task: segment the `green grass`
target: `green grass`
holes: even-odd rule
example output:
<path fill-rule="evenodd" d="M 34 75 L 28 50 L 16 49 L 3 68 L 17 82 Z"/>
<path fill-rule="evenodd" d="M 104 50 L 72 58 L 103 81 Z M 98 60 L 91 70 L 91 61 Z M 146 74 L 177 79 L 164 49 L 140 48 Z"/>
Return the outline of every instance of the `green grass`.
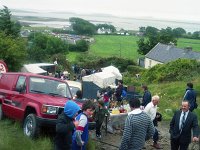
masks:
<path fill-rule="evenodd" d="M 137 60 L 141 55 L 138 54 L 137 49 L 138 49 L 137 42 L 139 39 L 139 37 L 135 36 L 130 36 L 110 35 L 95 35 L 94 38 L 95 38 L 95 42 L 90 45 L 90 48 L 88 53 L 94 55 L 102 57 L 108 57 L 113 56 L 131 59 L 137 61 Z M 200 40 L 190 39 L 180 38 L 177 43 L 177 47 L 182 48 L 186 48 L 184 47 L 190 46 L 196 51 L 200 51 Z M 70 52 L 67 56 L 70 62 L 74 62 L 77 55 L 81 55 L 81 53 L 79 52 Z"/>
<path fill-rule="evenodd" d="M 180 109 L 182 100 L 185 92 L 186 86 L 186 82 L 182 81 L 180 82 L 171 82 L 155 84 L 150 84 L 149 87 L 150 92 L 151 90 L 152 95 L 154 95 L 158 94 L 160 97 L 159 111 L 163 114 L 163 119 L 169 121 L 167 120 L 171 120 L 173 114 L 176 110 Z M 198 83 L 200 82 L 200 78 L 198 78 L 194 80 L 196 81 L 192 81 L 194 85 L 194 88 L 197 92 L 198 94 L 200 91 L 200 86 Z M 194 110 L 196 111 L 193 111 L 197 114 L 200 114 L 200 107 L 197 107 L 199 108 Z M 197 103 L 200 104 L 199 94 L 198 96 L 197 94 Z M 169 112 L 165 110 L 167 109 L 171 109 L 172 111 L 173 112 Z M 200 115 L 196 115 L 198 116 L 198 120 L 200 121 Z"/>
<path fill-rule="evenodd" d="M 109 35 L 97 35 L 93 38 L 95 38 L 95 43 L 93 43 L 90 47 L 89 53 L 99 56 L 104 57 L 108 57 L 113 56 L 125 58 L 134 59 L 134 60 L 138 58 L 139 56 L 138 52 L 137 54 L 137 49 L 138 49 L 136 41 L 138 41 L 138 37 L 134 36 L 127 36 Z"/>
<path fill-rule="evenodd" d="M 5 119 L 1 121 L 0 122 L 0 150 L 53 150 L 53 136 L 52 138 L 49 134 L 45 137 L 42 133 L 38 139 L 34 140 L 31 139 L 25 136 L 24 136 L 22 128 L 20 123 L 9 119 Z M 90 139 L 87 145 L 87 150 L 94 150 L 96 149 L 95 146 L 96 145 L 94 141 Z"/>
<path fill-rule="evenodd" d="M 53 145 L 49 137 L 42 137 L 36 140 L 32 140 L 24 136 L 23 133 L 20 123 L 6 119 L 2 121 L 0 121 L 0 149 L 3 150 L 37 150 L 53 150 Z"/>
<path fill-rule="evenodd" d="M 81 52 L 68 52 L 70 53 L 66 55 L 68 56 L 66 56 L 69 61 L 71 62 L 75 62 L 76 61 L 76 57 L 82 54 Z"/>
<path fill-rule="evenodd" d="M 189 46 L 190 48 L 191 46 L 194 51 L 200 51 L 200 40 L 193 39 L 189 39 L 182 38 L 178 39 L 177 46 L 177 47 L 182 48 L 188 47 Z"/>

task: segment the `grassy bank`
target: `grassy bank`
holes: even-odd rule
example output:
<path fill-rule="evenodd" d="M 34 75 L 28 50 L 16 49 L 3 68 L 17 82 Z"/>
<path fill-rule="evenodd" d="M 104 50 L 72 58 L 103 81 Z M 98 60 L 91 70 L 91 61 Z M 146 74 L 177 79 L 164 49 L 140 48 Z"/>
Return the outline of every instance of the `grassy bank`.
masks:
<path fill-rule="evenodd" d="M 53 143 L 54 135 L 42 133 L 38 139 L 33 140 L 24 136 L 22 128 L 20 123 L 18 122 L 13 121 L 9 119 L 5 119 L 1 121 L 0 122 L 0 150 L 54 150 L 53 145 L 54 145 Z M 96 149 L 95 145 L 96 145 L 94 141 L 90 140 L 87 146 L 87 150 L 94 150 Z M 51 132 L 50 130 L 49 132 Z M 48 133 L 48 130 L 47 131 Z"/>
<path fill-rule="evenodd" d="M 154 84 L 150 84 L 149 87 L 150 92 L 151 90 L 152 95 L 158 94 L 159 95 L 161 100 L 160 99 L 159 110 L 157 110 L 163 114 L 163 119 L 168 121 L 171 120 L 172 116 L 176 110 L 177 110 L 180 108 L 182 99 L 184 95 L 186 87 L 186 83 L 188 82 L 172 82 L 170 83 Z M 200 94 L 200 86 L 198 83 L 200 82 L 200 78 L 193 81 L 194 87 L 198 94 L 199 92 Z M 199 108 L 194 111 L 196 114 L 200 114 L 200 108 Z M 197 95 L 197 103 L 200 105 L 199 95 Z M 200 115 L 198 115 L 198 119 L 200 122 Z"/>
<path fill-rule="evenodd" d="M 18 150 L 53 150 L 53 145 L 49 137 L 40 137 L 40 138 L 36 140 L 32 140 L 24 136 L 23 133 L 20 123 L 12 121 L 13 120 L 4 119 L 6 120 L 0 121 L 0 150 L 13 150 L 11 149 Z"/>

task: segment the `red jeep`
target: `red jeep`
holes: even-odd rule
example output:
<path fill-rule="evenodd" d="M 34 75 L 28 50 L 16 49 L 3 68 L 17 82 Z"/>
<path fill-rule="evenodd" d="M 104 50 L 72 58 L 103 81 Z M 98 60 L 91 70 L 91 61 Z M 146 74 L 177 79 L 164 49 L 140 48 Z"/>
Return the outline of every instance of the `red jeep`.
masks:
<path fill-rule="evenodd" d="M 0 76 L 0 120 L 5 116 L 23 122 L 23 128 L 24 134 L 30 137 L 36 137 L 39 133 L 41 126 L 55 125 L 57 117 L 64 109 L 64 105 L 68 99 L 72 99 L 72 97 L 68 84 L 64 81 L 52 77 L 33 74 L 27 73 L 2 73 Z M 80 107 L 83 104 L 78 103 Z"/>

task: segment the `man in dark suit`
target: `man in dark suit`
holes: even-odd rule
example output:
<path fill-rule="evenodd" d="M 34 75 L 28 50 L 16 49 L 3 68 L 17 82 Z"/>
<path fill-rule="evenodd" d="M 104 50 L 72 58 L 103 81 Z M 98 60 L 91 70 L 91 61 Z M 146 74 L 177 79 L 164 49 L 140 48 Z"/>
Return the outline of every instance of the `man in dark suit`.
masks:
<path fill-rule="evenodd" d="M 191 128 L 193 132 L 192 142 L 196 142 L 199 140 L 198 135 L 199 137 L 199 133 L 198 122 L 196 114 L 193 113 L 189 111 L 190 105 L 188 101 L 182 101 L 182 106 L 181 110 L 177 111 L 174 115 L 170 123 L 170 129 L 169 131 L 171 135 L 171 150 L 178 150 L 180 147 L 180 150 L 187 150 L 189 145 L 191 141 Z"/>

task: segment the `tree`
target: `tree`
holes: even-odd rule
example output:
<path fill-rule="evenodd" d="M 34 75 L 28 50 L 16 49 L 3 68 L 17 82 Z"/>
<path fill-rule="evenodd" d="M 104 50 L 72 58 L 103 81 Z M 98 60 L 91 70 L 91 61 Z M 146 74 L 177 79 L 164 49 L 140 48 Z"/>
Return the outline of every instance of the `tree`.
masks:
<path fill-rule="evenodd" d="M 186 31 L 182 28 L 178 27 L 178 28 L 173 29 L 173 32 L 176 38 L 180 38 L 181 37 L 185 34 L 186 34 Z"/>
<path fill-rule="evenodd" d="M 144 34 L 146 30 L 146 28 L 144 27 L 139 27 L 139 32 L 143 33 Z"/>
<path fill-rule="evenodd" d="M 160 42 L 160 43 L 169 44 L 171 42 L 173 42 L 176 46 L 177 41 L 171 28 L 167 27 L 166 29 L 161 29 L 160 32 L 157 28 L 151 27 L 147 27 L 145 33 L 145 38 L 140 38 L 138 42 L 137 41 L 138 46 L 139 50 L 138 48 L 138 53 L 144 55 L 148 53 L 156 44 Z"/>
<path fill-rule="evenodd" d="M 150 48 L 150 46 L 149 41 L 145 41 L 145 39 L 144 38 L 140 38 L 138 42 L 137 40 L 137 42 L 139 49 L 138 48 L 138 53 L 143 55 L 147 54 Z"/>
<path fill-rule="evenodd" d="M 11 36 L 15 38 L 15 37 L 19 37 L 19 35 L 21 27 L 20 23 L 18 22 L 11 21 L 11 13 L 9 9 L 5 6 L 4 7 L 4 8 L 0 10 L 0 31 L 5 32 L 5 34 Z"/>
<path fill-rule="evenodd" d="M 77 40 L 76 46 L 78 51 L 79 51 L 83 52 L 88 51 L 89 47 L 89 45 L 87 41 L 83 40 L 79 40 L 78 42 Z"/>
<path fill-rule="evenodd" d="M 46 35 L 41 33 L 34 33 L 30 35 L 28 39 L 30 44 L 28 53 L 29 55 L 29 59 L 33 61 L 40 62 L 44 62 L 44 61 L 49 59 L 52 55 L 56 54 L 61 53 L 65 55 L 68 53 L 68 43 L 58 38 L 51 36 Z"/>
<path fill-rule="evenodd" d="M 144 55 L 148 53 L 159 41 L 158 37 L 159 38 L 158 34 L 159 35 L 158 29 L 154 27 L 149 26 L 145 28 L 145 32 L 144 33 L 146 37 L 147 38 L 142 38 L 144 37 L 140 38 L 140 39 L 137 43 L 139 48 L 138 51 L 138 53 Z M 141 28 L 141 30 L 144 30 L 144 28 Z"/>
<path fill-rule="evenodd" d="M 110 30 L 112 34 L 113 33 L 116 32 L 116 28 L 112 25 L 106 24 L 98 24 L 96 25 L 96 29 L 97 31 L 100 27 L 100 30 L 102 28 Z"/>
<path fill-rule="evenodd" d="M 195 31 L 194 33 L 193 31 L 192 38 L 197 39 L 199 39 L 200 37 L 200 31 Z"/>
<path fill-rule="evenodd" d="M 54 37 L 50 36 L 48 36 L 46 48 L 46 51 L 48 51 L 47 53 L 50 55 L 52 55 L 60 53 L 66 55 L 68 52 L 68 42 L 64 41 L 63 41 L 59 38 Z"/>
<path fill-rule="evenodd" d="M 96 33 L 96 26 L 88 21 L 85 20 L 80 18 L 75 18 L 73 17 L 68 20 L 70 21 L 73 31 L 74 29 L 75 34 L 82 35 L 92 35 Z"/>
<path fill-rule="evenodd" d="M 145 35 L 149 37 L 150 37 L 154 36 L 155 38 L 158 34 L 159 29 L 158 31 L 158 29 L 154 27 L 148 26 L 147 28 L 146 26 Z"/>
<path fill-rule="evenodd" d="M 55 54 L 51 56 L 50 61 L 53 62 L 57 59 L 58 65 L 57 67 L 56 65 L 57 70 L 55 70 L 59 72 L 60 71 L 66 71 L 71 72 L 72 70 L 71 69 L 71 65 L 67 59 L 66 60 L 66 55 L 64 55 L 60 53 L 56 54 Z"/>
<path fill-rule="evenodd" d="M 173 43 L 176 45 L 177 44 L 177 40 L 173 32 L 172 28 L 168 27 L 165 29 L 161 29 L 160 33 L 159 34 L 159 42 L 163 43 L 164 44 L 168 44 L 172 42 Z"/>
<path fill-rule="evenodd" d="M 7 36 L 4 32 L 0 32 L 0 59 L 4 60 L 8 67 L 9 71 L 19 71 L 23 64 L 26 60 L 27 53 L 25 41 L 21 38 L 18 38 L 14 39 L 10 36 Z"/>

